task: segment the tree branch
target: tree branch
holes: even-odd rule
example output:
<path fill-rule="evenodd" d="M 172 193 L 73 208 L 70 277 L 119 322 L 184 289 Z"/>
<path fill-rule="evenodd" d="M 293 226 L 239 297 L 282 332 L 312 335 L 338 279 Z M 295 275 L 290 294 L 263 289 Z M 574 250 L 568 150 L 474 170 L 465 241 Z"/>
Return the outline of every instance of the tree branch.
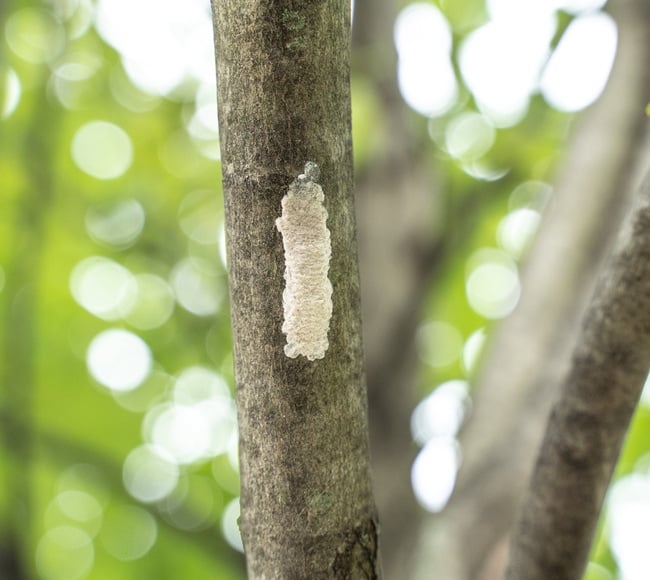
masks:
<path fill-rule="evenodd" d="M 369 477 L 366 397 L 361 338 L 359 287 L 352 181 L 349 76 L 350 44 L 350 4 L 344 0 L 282 2 L 278 0 L 212 0 L 217 56 L 219 116 L 240 437 L 242 532 L 250 578 L 377 578 L 377 527 Z M 281 331 L 284 260 L 281 237 L 275 226 L 282 196 L 309 159 L 320 166 L 332 248 L 329 276 L 333 286 L 333 310 L 325 358 L 311 362 L 302 357 L 291 359 L 284 354 L 285 338 Z"/>
<path fill-rule="evenodd" d="M 600 277 L 596 293 L 590 304 L 569 374 L 563 384 L 561 397 L 554 407 L 537 461 L 520 520 L 513 536 L 511 562 L 507 575 L 508 580 L 576 579 L 583 573 L 600 509 L 628 427 L 650 368 L 650 173 L 642 188 L 642 194 L 625 227 L 618 249 Z"/>

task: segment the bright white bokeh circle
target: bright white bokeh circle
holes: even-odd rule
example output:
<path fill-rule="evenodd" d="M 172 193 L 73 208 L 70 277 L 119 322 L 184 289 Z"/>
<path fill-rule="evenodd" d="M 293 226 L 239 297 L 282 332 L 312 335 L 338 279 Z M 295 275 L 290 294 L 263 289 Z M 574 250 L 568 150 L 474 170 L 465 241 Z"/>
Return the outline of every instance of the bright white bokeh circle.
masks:
<path fill-rule="evenodd" d="M 121 329 L 109 329 L 98 334 L 92 341 L 87 352 L 87 366 L 92 376 L 101 384 L 113 390 L 120 391 L 129 391 L 139 386 L 147 377 L 151 371 L 152 365 L 152 354 L 147 344 L 139 337 L 131 332 Z"/>
<path fill-rule="evenodd" d="M 617 43 L 617 27 L 612 17 L 601 12 L 578 17 L 572 21 L 562 37 L 543 73 L 540 85 L 542 93 L 547 102 L 556 109 L 568 112 L 578 111 L 593 103 L 602 92 L 606 84 L 613 65 Z"/>
<path fill-rule="evenodd" d="M 630 474 L 616 481 L 608 492 L 607 505 L 607 519 L 609 530 L 609 544 L 618 565 L 622 580 L 646 580 L 648 573 L 648 567 L 647 538 L 650 533 L 650 476 L 647 472 Z"/>
<path fill-rule="evenodd" d="M 453 490 L 459 465 L 459 459 L 458 444 L 454 438 L 442 437 L 434 437 L 428 441 L 417 456 L 412 466 L 411 473 L 411 481 L 416 499 L 427 511 L 436 512 L 441 511 L 447 503 Z"/>
<path fill-rule="evenodd" d="M 130 137 L 123 129 L 112 123 L 104 121 L 90 121 L 79 128 L 73 138 L 71 148 L 72 157 L 75 163 L 82 171 L 95 178 L 103 180 L 115 179 L 123 175 L 131 165 L 133 160 L 133 147 Z"/>
<path fill-rule="evenodd" d="M 134 277 L 131 272 L 115 261 L 99 256 L 92 256 L 81 261 L 74 267 L 70 280 L 70 288 L 73 296 L 78 303 L 89 312 L 96 316 L 105 320 L 115 320 L 121 318 L 129 311 L 135 297 L 136 286 Z"/>
<path fill-rule="evenodd" d="M 411 431 L 414 441 L 420 445 L 424 445 L 435 437 L 443 437 L 454 438 L 460 429 L 469 401 L 469 386 L 467 382 L 462 380 L 451 380 L 440 385 L 417 405 L 411 416 Z"/>
<path fill-rule="evenodd" d="M 501 247 L 516 259 L 521 258 L 530 245 L 539 226 L 541 219 L 541 214 L 534 210 L 526 208 L 521 208 L 508 213 L 499 224 L 497 232 L 497 238 Z"/>
<path fill-rule="evenodd" d="M 398 55 L 398 69 L 397 73 L 400 92 L 408 105 L 422 115 L 433 117 L 443 115 L 452 108 L 458 97 L 458 88 L 450 57 L 452 42 L 451 28 L 442 12 L 432 4 L 419 2 L 406 6 L 400 13 L 394 25 L 394 40 Z"/>

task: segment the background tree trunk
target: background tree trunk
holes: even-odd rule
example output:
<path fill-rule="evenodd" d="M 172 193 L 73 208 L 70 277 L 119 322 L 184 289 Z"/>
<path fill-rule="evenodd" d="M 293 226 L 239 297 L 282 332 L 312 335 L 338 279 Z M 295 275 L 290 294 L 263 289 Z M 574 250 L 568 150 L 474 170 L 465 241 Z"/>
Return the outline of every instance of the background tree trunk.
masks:
<path fill-rule="evenodd" d="M 477 379 L 472 413 L 461 436 L 463 462 L 452 499 L 445 511 L 425 524 L 421 538 L 418 562 L 418 578 L 430 578 L 432 569 L 447 580 L 500 579 L 504 569 L 508 535 L 524 493 L 550 410 L 569 364 L 579 325 L 601 264 L 646 167 L 649 129 L 642 112 L 650 99 L 650 71 L 646 62 L 650 44 L 650 9 L 644 0 L 627 2 L 611 2 L 612 13 L 619 27 L 619 45 L 614 69 L 603 96 L 576 122 L 566 160 L 555 182 L 553 198 L 545 212 L 540 231 L 522 270 L 522 296 L 516 310 L 493 332 Z M 493 568 L 483 570 L 491 558 Z"/>
<path fill-rule="evenodd" d="M 213 0 L 217 61 L 219 116 L 240 437 L 241 499 L 241 527 L 250 578 L 377 578 L 377 529 L 369 475 L 365 381 L 363 373 L 358 274 L 352 182 L 349 76 L 350 42 L 350 5 L 343 0 L 286 3 L 275 0 Z M 308 160 L 319 164 L 332 244 L 330 271 L 334 307 L 329 333 L 329 349 L 323 359 L 311 363 L 302 357 L 290 360 L 284 353 L 285 338 L 281 331 L 284 260 L 281 238 L 275 227 L 282 196 Z"/>
<path fill-rule="evenodd" d="M 0 384 L 3 390 L 0 394 L 0 454 L 9 467 L 1 479 L 11 501 L 7 507 L 9 530 L 0 529 L 0 577 L 15 580 L 27 580 L 32 572 L 31 557 L 27 550 L 29 534 L 33 525 L 32 485 L 33 454 L 33 400 L 37 382 L 35 360 L 39 346 L 37 312 L 41 291 L 41 263 L 46 234 L 46 216 L 51 207 L 54 191 L 52 136 L 59 130 L 60 114 L 45 97 L 45 81 L 39 78 L 38 94 L 43 96 L 36 103 L 29 130 L 13 144 L 24 149 L 29 171 L 29 179 L 17 201 L 13 216 L 14 226 L 9 243 L 13 246 L 12 259 L 7 265 L 7 283 L 3 290 L 8 295 L 2 314 L 3 347 L 0 353 Z"/>
<path fill-rule="evenodd" d="M 399 0 L 356 0 L 353 35 L 355 70 L 370 87 L 380 110 L 375 123 L 377 154 L 356 167 L 356 201 L 359 219 L 359 239 L 364 337 L 369 404 L 371 459 L 374 487 L 382 534 L 381 551 L 382 567 L 386 578 L 408 578 L 421 517 L 426 513 L 416 502 L 410 482 L 411 465 L 417 452 L 410 430 L 410 416 L 417 402 L 416 384 L 419 367 L 415 347 L 416 328 L 421 321 L 424 301 L 428 295 L 430 277 L 440 261 L 434 259 L 443 239 L 442 232 L 435 220 L 442 221 L 442 199 L 432 158 L 428 135 L 420 130 L 398 90 L 396 73 L 397 56 L 393 41 L 393 26 L 402 4 Z"/>

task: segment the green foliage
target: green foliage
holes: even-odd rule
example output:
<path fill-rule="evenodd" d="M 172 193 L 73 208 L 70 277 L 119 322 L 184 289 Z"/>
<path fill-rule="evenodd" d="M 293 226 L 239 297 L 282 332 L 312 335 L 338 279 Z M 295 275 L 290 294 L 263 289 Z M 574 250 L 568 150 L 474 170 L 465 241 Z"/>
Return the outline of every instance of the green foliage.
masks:
<path fill-rule="evenodd" d="M 3 380 L 0 390 L 0 536 L 6 538 L 14 525 L 10 517 L 17 505 L 29 506 L 22 520 L 23 559 L 30 578 L 77 578 L 64 559 L 82 561 L 81 551 L 48 548 L 61 528 L 90 539 L 91 567 L 81 575 L 96 580 L 112 578 L 244 578 L 242 557 L 223 540 L 221 518 L 226 504 L 238 495 L 238 477 L 224 452 L 180 468 L 175 504 L 140 502 L 126 491 L 122 476 L 124 460 L 133 449 L 151 439 L 151 407 L 171 402 L 174 379 L 188 367 L 204 367 L 222 379 L 232 393 L 231 348 L 225 269 L 219 256 L 218 226 L 223 216 L 218 163 L 199 152 L 209 144 L 192 138 L 186 128 L 194 104 L 149 96 L 130 84 L 117 55 L 91 27 L 75 38 L 75 20 L 84 18 L 82 5 L 73 18 L 51 19 L 48 9 L 36 5 L 29 14 L 17 1 L 2 7 L 9 22 L 15 14 L 39 15 L 48 34 L 55 30 L 66 38 L 64 49 L 51 61 L 30 62 L 2 43 L 0 111 L 5 110 L 0 137 L 0 371 Z M 177 302 L 166 320 L 154 306 L 157 295 L 145 295 L 138 319 L 126 303 L 123 314 L 96 316 L 73 298 L 73 273 L 83 260 L 95 256 L 126 267 L 130 276 L 155 276 L 169 290 L 180 263 L 197 265 L 188 271 L 209 284 L 218 303 L 197 316 Z M 121 328 L 143 338 L 153 355 L 155 374 L 132 392 L 115 392 L 93 379 L 87 367 L 87 351 L 93 339 L 109 328 Z M 73 143 L 79 129 L 90 121 L 106 121 L 124 130 L 133 146 L 133 162 L 116 178 L 96 179 L 73 161 Z M 136 558 L 119 560 L 106 537 L 113 512 L 123 506 L 136 508 L 151 516 L 156 532 L 155 542 Z M 141 208 L 145 223 L 133 226 L 135 234 L 116 242 L 134 216 L 115 209 L 126 203 Z M 101 506 L 93 521 L 82 519 L 84 503 Z M 18 103 L 11 107 L 13 77 L 20 80 Z M 56 73 L 64 63 L 73 64 L 69 78 Z M 22 294 L 32 297 L 21 311 L 16 304 Z M 19 425 L 10 431 L 8 417 L 18 413 Z M 90 226 L 92 219 L 105 225 L 99 234 Z M 142 325 L 147 316 L 159 316 L 159 323 Z M 24 438 L 24 445 L 15 445 L 5 437 Z M 25 474 L 30 482 L 28 489 L 20 486 Z M 123 155 L 107 148 L 105 155 Z"/>

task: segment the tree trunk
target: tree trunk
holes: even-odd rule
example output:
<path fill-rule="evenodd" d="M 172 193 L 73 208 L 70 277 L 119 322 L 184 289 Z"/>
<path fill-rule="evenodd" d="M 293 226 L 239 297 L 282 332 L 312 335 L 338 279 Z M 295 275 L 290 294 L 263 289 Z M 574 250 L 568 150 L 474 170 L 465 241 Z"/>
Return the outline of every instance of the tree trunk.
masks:
<path fill-rule="evenodd" d="M 600 276 L 598 288 L 588 310 L 570 371 L 564 382 L 561 395 L 552 412 L 519 522 L 514 534 L 508 580 L 541 580 L 545 579 L 570 580 L 582 577 L 600 509 L 626 433 L 650 367 L 650 173 L 642 188 L 642 194 L 623 231 L 618 250 Z"/>
<path fill-rule="evenodd" d="M 359 285 L 353 198 L 349 82 L 350 36 L 350 5 L 344 0 L 281 2 L 277 0 L 212 0 L 216 41 L 219 117 L 240 438 L 241 500 L 241 529 L 250 578 L 377 578 L 377 527 L 369 475 L 366 397 L 361 338 Z M 281 331 L 284 257 L 281 237 L 274 224 L 281 210 L 281 199 L 308 160 L 320 166 L 332 248 L 329 276 L 333 287 L 333 313 L 329 329 L 329 347 L 322 360 L 290 359 L 284 353 L 285 338 Z"/>

